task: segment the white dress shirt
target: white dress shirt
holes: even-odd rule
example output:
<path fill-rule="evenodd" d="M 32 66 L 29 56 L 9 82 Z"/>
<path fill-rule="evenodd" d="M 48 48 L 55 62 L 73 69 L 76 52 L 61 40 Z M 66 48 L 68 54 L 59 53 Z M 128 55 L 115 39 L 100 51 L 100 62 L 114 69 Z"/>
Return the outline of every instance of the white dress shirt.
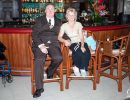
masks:
<path fill-rule="evenodd" d="M 51 19 L 51 26 L 54 26 L 54 16 L 53 18 L 48 18 L 47 16 L 47 20 L 49 23 L 49 19 Z"/>

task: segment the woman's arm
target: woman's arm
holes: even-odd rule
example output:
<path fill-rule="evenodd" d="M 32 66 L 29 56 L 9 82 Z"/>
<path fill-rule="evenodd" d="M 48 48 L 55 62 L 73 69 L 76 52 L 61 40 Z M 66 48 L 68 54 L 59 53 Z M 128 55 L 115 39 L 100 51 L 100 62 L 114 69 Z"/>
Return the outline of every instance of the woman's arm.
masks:
<path fill-rule="evenodd" d="M 63 38 L 64 32 L 61 32 L 61 30 L 58 36 L 58 40 L 63 43 L 66 45 L 64 46 L 70 46 L 71 44 L 70 40 L 67 40 Z"/>
<path fill-rule="evenodd" d="M 81 31 L 81 47 L 84 47 L 84 31 Z"/>
<path fill-rule="evenodd" d="M 78 32 L 81 42 L 81 47 L 84 47 L 84 31 L 82 29 L 83 27 L 81 23 L 78 23 Z"/>
<path fill-rule="evenodd" d="M 82 29 L 82 25 L 80 23 L 79 28 L 79 34 L 81 41 L 81 48 L 82 52 L 85 52 L 86 50 L 84 47 L 84 31 Z"/>
<path fill-rule="evenodd" d="M 85 52 L 86 50 L 84 46 L 84 32 L 82 31 L 81 35 L 82 33 L 81 38 L 81 48 L 82 52 Z"/>
<path fill-rule="evenodd" d="M 63 39 L 63 37 L 64 33 L 62 32 L 60 32 L 58 36 L 58 39 L 59 41 L 64 43 L 65 39 Z"/>

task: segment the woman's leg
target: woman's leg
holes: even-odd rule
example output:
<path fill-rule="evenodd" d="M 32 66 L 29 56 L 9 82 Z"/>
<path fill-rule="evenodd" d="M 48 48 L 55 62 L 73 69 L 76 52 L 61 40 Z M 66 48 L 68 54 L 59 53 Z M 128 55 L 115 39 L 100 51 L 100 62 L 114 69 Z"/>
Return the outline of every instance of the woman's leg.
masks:
<path fill-rule="evenodd" d="M 89 62 L 91 55 L 90 51 L 87 44 L 85 42 L 84 46 L 86 50 L 84 53 L 81 51 L 81 59 L 80 57 L 81 61 L 81 69 L 85 69 L 87 71 L 88 70 Z"/>
<path fill-rule="evenodd" d="M 74 48 L 78 45 L 76 43 L 74 44 L 72 44 L 70 48 L 72 51 L 72 58 L 75 66 L 76 66 L 80 69 L 85 69 L 87 71 L 89 63 L 89 61 L 91 56 L 90 51 L 87 44 L 85 42 L 84 46 L 86 50 L 84 53 L 81 51 L 81 46 L 80 44 L 76 51 Z"/>

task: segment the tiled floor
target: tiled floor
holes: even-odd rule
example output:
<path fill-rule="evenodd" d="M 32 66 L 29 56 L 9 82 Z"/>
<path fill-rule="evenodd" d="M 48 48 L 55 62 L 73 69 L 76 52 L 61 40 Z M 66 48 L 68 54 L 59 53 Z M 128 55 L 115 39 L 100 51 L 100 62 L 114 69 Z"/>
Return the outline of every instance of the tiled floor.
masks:
<path fill-rule="evenodd" d="M 129 89 L 130 87 L 130 83 L 128 82 L 128 78 L 125 78 L 123 81 L 123 90 L 120 94 L 117 90 L 117 85 L 116 81 L 112 81 L 114 80 L 108 78 L 102 77 L 101 80 L 100 84 L 97 85 L 97 89 L 95 90 L 92 89 L 92 82 L 88 80 L 89 81 L 83 80 L 76 80 L 71 82 L 70 87 L 67 91 L 65 88 L 65 90 L 61 92 L 59 89 L 59 87 L 58 83 L 46 83 L 44 87 L 45 88 L 45 92 L 42 95 L 42 96 L 36 99 L 36 98 L 34 99 L 31 94 L 31 80 L 29 76 L 23 77 L 23 76 L 21 77 L 15 76 L 13 82 L 11 83 L 6 83 L 6 87 L 4 87 L 0 78 L 0 100 L 124 100 L 127 94 L 127 89 Z"/>

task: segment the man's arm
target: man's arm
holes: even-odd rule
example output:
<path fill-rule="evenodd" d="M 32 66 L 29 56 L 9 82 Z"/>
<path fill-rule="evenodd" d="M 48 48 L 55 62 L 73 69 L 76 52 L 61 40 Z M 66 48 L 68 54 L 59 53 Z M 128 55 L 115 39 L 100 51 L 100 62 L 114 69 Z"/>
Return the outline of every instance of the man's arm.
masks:
<path fill-rule="evenodd" d="M 33 30 L 32 35 L 32 39 L 34 44 L 37 46 L 41 44 L 43 44 L 43 42 L 40 38 L 39 36 L 41 36 L 39 34 L 44 31 L 44 28 L 42 28 L 41 19 L 39 17 L 37 20 L 36 18 L 35 24 L 32 29 Z"/>

